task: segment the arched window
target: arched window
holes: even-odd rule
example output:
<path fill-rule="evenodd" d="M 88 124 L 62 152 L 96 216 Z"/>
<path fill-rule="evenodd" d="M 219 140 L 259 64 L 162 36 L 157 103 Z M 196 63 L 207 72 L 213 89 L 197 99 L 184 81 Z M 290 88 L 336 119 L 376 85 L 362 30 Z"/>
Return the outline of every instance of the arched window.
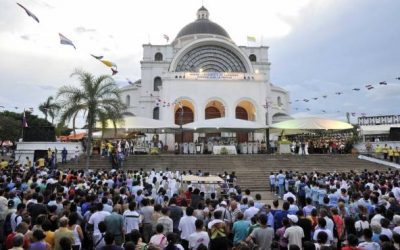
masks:
<path fill-rule="evenodd" d="M 130 95 L 127 95 L 126 98 L 126 106 L 129 107 L 130 105 Z"/>
<path fill-rule="evenodd" d="M 158 120 L 159 120 L 159 107 L 155 107 L 153 110 L 153 119 Z"/>
<path fill-rule="evenodd" d="M 156 53 L 154 58 L 156 58 L 153 60 L 158 61 L 163 61 L 163 57 L 162 53 L 158 52 L 159 53 Z"/>
<path fill-rule="evenodd" d="M 257 60 L 256 55 L 252 54 L 249 56 L 249 60 L 252 62 L 256 62 Z"/>
<path fill-rule="evenodd" d="M 162 85 L 162 81 L 160 77 L 155 77 L 154 80 L 154 91 L 159 91 L 159 89 Z"/>
<path fill-rule="evenodd" d="M 277 98 L 277 104 L 280 108 L 283 104 L 281 100 L 281 98 L 279 95 Z"/>

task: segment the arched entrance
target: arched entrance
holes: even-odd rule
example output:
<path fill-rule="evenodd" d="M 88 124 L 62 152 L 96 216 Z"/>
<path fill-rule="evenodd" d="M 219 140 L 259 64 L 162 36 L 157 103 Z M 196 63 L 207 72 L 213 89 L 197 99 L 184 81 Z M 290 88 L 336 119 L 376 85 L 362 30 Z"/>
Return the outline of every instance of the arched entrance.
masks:
<path fill-rule="evenodd" d="M 255 120 L 256 109 L 252 103 L 248 101 L 242 101 L 236 106 L 235 113 L 235 118 L 238 119 L 253 121 Z M 237 132 L 236 135 L 237 140 L 239 143 L 243 142 L 247 142 L 249 139 L 249 134 L 244 132 Z"/>
<path fill-rule="evenodd" d="M 175 124 L 179 125 L 183 125 L 194 121 L 194 106 L 191 102 L 186 100 L 182 100 L 181 102 L 180 100 L 181 105 L 176 105 L 175 110 Z M 175 134 L 175 142 L 181 143 L 182 142 L 193 142 L 193 133 L 191 132 L 185 132 L 181 133 Z"/>
<path fill-rule="evenodd" d="M 220 118 L 225 116 L 225 109 L 223 104 L 219 101 L 211 101 L 206 105 L 205 112 L 205 119 L 211 119 Z M 206 136 L 207 138 L 214 137 L 221 137 L 221 133 L 207 133 Z"/>

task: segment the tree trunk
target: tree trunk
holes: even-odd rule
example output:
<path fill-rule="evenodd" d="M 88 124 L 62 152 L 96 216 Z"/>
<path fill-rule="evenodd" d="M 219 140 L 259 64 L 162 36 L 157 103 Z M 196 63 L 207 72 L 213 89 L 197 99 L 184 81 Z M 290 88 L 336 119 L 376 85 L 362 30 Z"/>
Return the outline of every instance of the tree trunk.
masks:
<path fill-rule="evenodd" d="M 89 111 L 88 118 L 88 133 L 87 146 L 87 150 L 86 167 L 85 171 L 86 175 L 88 175 L 90 162 L 91 147 L 92 141 L 92 137 L 94 122 L 93 116 Z"/>

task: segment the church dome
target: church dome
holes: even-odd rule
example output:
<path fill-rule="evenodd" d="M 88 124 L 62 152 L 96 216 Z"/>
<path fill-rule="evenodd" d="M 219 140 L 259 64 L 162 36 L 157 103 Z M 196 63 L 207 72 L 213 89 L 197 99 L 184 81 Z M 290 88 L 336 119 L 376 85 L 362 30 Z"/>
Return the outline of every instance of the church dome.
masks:
<path fill-rule="evenodd" d="M 181 29 L 176 38 L 179 38 L 187 35 L 202 34 L 211 34 L 216 35 L 223 36 L 227 38 L 231 38 L 230 37 L 226 30 L 216 23 L 213 22 L 209 20 L 209 13 L 207 9 L 203 6 L 197 11 L 197 20 L 191 23 L 190 23 Z"/>

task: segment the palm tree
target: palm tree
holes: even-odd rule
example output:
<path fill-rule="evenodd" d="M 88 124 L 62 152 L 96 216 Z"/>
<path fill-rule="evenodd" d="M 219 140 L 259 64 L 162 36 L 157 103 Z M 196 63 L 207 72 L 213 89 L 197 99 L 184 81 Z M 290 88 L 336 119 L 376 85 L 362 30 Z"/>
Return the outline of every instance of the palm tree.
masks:
<path fill-rule="evenodd" d="M 51 121 L 52 125 L 54 123 L 54 119 L 60 109 L 60 105 L 55 102 L 53 102 L 54 98 L 51 96 L 49 96 L 45 102 L 39 105 L 39 109 L 45 116 L 45 120 L 47 120 L 47 117 L 50 116 L 52 120 Z"/>
<path fill-rule="evenodd" d="M 92 136 L 96 121 L 102 121 L 103 124 L 105 119 L 111 119 L 115 123 L 122 118 L 122 112 L 124 111 L 125 107 L 120 97 L 120 91 L 112 77 L 108 75 L 102 75 L 97 77 L 87 72 L 81 70 L 77 70 L 70 76 L 77 76 L 80 83 L 80 87 L 66 86 L 61 87 L 56 98 L 61 98 L 61 112 L 60 119 L 62 123 L 73 121 L 73 129 L 75 129 L 75 121 L 78 113 L 83 113 L 86 118 L 86 121 L 88 129 L 88 135 L 86 168 L 86 172 L 88 171 L 91 148 Z"/>

